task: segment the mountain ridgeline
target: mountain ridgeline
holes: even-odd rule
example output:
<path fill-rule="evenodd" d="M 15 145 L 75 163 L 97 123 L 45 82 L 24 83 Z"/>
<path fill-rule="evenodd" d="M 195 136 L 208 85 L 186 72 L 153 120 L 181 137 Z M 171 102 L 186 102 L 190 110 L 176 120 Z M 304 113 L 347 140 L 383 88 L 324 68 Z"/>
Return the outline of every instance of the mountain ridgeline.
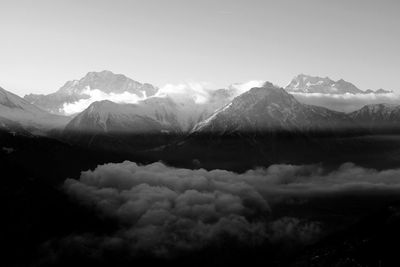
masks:
<path fill-rule="evenodd" d="M 285 88 L 288 92 L 295 93 L 307 93 L 330 94 L 334 95 L 353 94 L 383 94 L 392 93 L 392 91 L 381 89 L 375 91 L 370 89 L 364 91 L 360 89 L 353 84 L 342 79 L 335 81 L 327 77 L 324 78 L 316 76 L 312 76 L 301 74 L 292 79 L 292 80 Z"/>
<path fill-rule="evenodd" d="M 101 151 L 111 151 L 127 154 L 147 153 L 146 157 L 156 160 L 164 159 L 179 162 L 183 159 L 187 160 L 200 159 L 204 162 L 205 155 L 212 155 L 208 160 L 212 167 L 218 167 L 221 162 L 229 163 L 225 156 L 236 157 L 232 162 L 241 160 L 243 154 L 254 156 L 253 160 L 271 162 L 292 160 L 298 158 L 299 151 L 320 155 L 338 145 L 337 140 L 347 136 L 353 136 L 381 134 L 392 134 L 400 132 L 400 106 L 385 104 L 367 105 L 360 109 L 349 113 L 334 111 L 321 106 L 304 104 L 295 97 L 295 93 L 344 94 L 386 94 L 391 92 L 382 90 L 372 91 L 362 91 L 352 84 L 343 80 L 335 81 L 330 79 L 303 75 L 297 75 L 285 89 L 266 82 L 261 86 L 255 87 L 238 94 L 239 85 L 208 92 L 206 101 L 199 102 L 191 94 L 169 95 L 158 94 L 159 89 L 149 84 L 137 82 L 123 75 L 106 71 L 89 73 L 81 79 L 68 82 L 55 93 L 43 96 L 27 95 L 24 99 L 1 88 L 0 93 L 0 126 L 5 130 L 35 134 L 41 132 L 70 144 Z M 138 101 L 131 103 L 118 103 L 107 100 L 90 102 L 84 110 L 70 117 L 58 115 L 65 105 L 89 99 L 94 90 L 110 95 L 123 95 L 127 93 L 138 97 Z"/>
<path fill-rule="evenodd" d="M 226 106 L 219 110 L 206 120 L 197 124 L 193 132 L 220 133 L 251 132 L 256 132 L 260 133 L 268 131 L 320 131 L 329 130 L 331 131 L 352 128 L 353 121 L 347 114 L 330 110 L 322 107 L 313 106 L 302 104 L 286 91 L 266 81 L 263 87 L 254 88 L 237 97 Z"/>
<path fill-rule="evenodd" d="M 359 110 L 350 113 L 349 116 L 356 122 L 364 127 L 369 129 L 372 131 L 389 131 L 393 129 L 398 129 L 400 125 L 400 106 L 387 104 L 375 104 L 373 105 L 367 105 Z"/>
<path fill-rule="evenodd" d="M 361 257 L 380 266 L 380 260 L 389 252 L 398 263 L 396 246 L 390 245 L 400 237 L 400 200 L 394 177 L 400 165 L 400 106 L 387 104 L 372 104 L 348 113 L 335 111 L 322 106 L 310 105 L 298 100 L 290 88 L 282 88 L 267 82 L 244 90 L 241 84 L 204 93 L 204 99 L 200 102 L 191 94 L 170 95 L 160 94 L 157 88 L 110 72 L 88 73 L 83 79 L 69 82 L 54 94 L 22 98 L 0 87 L 0 164 L 4 182 L 1 192 L 5 206 L 5 225 L 2 237 L 7 248 L 3 262 L 19 260 L 14 266 L 67 266 L 83 262 L 88 266 L 129 266 L 144 262 L 181 266 L 194 265 L 221 266 L 227 263 L 213 259 L 228 259 L 228 263 L 260 263 L 281 266 L 347 266 L 350 258 Z M 326 80 L 329 90 L 319 78 L 301 77 L 292 83 L 300 94 L 339 94 L 346 95 L 387 94 L 381 91 L 358 91 L 348 82 Z M 185 249 L 169 257 L 154 260 L 139 252 L 131 257 L 130 251 L 136 249 L 136 238 L 146 249 L 163 252 L 151 239 L 172 230 L 172 242 Z M 198 237 L 209 230 L 219 238 L 209 243 L 200 240 L 200 253 L 184 245 L 187 236 L 190 242 L 198 242 Z M 94 97 L 98 92 L 102 95 L 136 97 L 138 101 L 115 102 Z M 67 105 L 85 104 L 81 111 L 69 116 L 60 115 Z M 301 243 L 309 236 L 313 237 L 312 243 Z M 232 238 L 229 234 L 238 230 L 240 236 Z M 281 239 L 274 242 L 275 231 Z M 119 217 L 107 210 L 123 214 Z M 259 236 L 267 241 L 258 243 Z M 377 209 L 386 204 L 388 209 Z M 181 231 L 182 226 L 190 231 Z M 227 232 L 218 230 L 226 227 Z"/>
<path fill-rule="evenodd" d="M 151 97 L 134 104 L 119 104 L 108 101 L 95 102 L 73 119 L 66 127 L 66 131 L 100 133 L 167 133 L 171 134 L 206 133 L 223 134 L 239 132 L 290 131 L 300 132 L 315 131 L 329 131 L 358 130 L 363 129 L 374 130 L 374 122 L 384 116 L 388 128 L 398 129 L 397 113 L 387 116 L 387 110 L 378 110 L 364 114 L 360 121 L 356 114 L 366 109 L 371 109 L 374 105 L 367 105 L 361 110 L 350 113 L 338 112 L 319 106 L 303 104 L 290 94 L 287 89 L 280 88 L 267 82 L 261 87 L 255 87 L 233 99 L 228 90 L 223 89 L 216 91 L 208 103 L 196 104 L 192 98 L 176 99 L 169 97 Z M 351 84 L 340 80 L 337 84 L 344 84 L 348 88 L 356 88 Z M 387 109 L 396 108 L 387 106 Z M 355 94 L 359 91 L 352 90 Z"/>
<path fill-rule="evenodd" d="M 267 82 L 264 86 L 254 88 L 233 99 L 232 89 L 222 89 L 212 92 L 207 103 L 198 104 L 190 97 L 176 98 L 155 96 L 159 89 L 151 84 L 137 82 L 121 74 L 115 74 L 109 71 L 90 72 L 81 79 L 69 81 L 56 92 L 48 95 L 26 95 L 23 99 L 2 89 L 1 105 L 4 110 L 1 116 L 17 123 L 26 122 L 35 123 L 36 118 L 46 118 L 47 122 L 58 118 L 61 122 L 57 125 L 64 125 L 68 119 L 50 114 L 60 114 L 65 105 L 90 98 L 88 91 L 93 90 L 98 90 L 105 94 L 120 94 L 128 92 L 137 96 L 141 100 L 134 104 L 119 104 L 108 101 L 93 102 L 86 110 L 76 115 L 66 127 L 67 131 L 116 132 L 126 132 L 139 133 L 152 132 L 176 133 L 203 132 L 222 132 L 249 131 L 262 132 L 276 129 L 293 131 L 324 130 L 335 130 L 344 128 L 365 127 L 371 130 L 384 124 L 386 128 L 397 128 L 398 118 L 397 107 L 392 105 L 368 105 L 361 109 L 348 114 L 332 111 L 323 107 L 302 104 L 289 93 L 354 94 L 365 94 L 369 93 L 382 94 L 391 92 L 382 89 L 362 91 L 352 84 L 343 80 L 334 81 L 327 77 L 323 78 L 310 76 L 302 74 L 295 77 L 285 89 L 279 88 Z M 20 115 L 22 110 L 26 111 L 26 116 Z"/>
<path fill-rule="evenodd" d="M 206 119 L 195 126 L 190 135 L 181 141 L 164 149 L 164 158 L 178 164 L 183 159 L 195 159 L 191 166 L 200 166 L 208 168 L 223 168 L 241 171 L 258 166 L 266 166 L 277 163 L 308 164 L 319 162 L 334 164 L 347 161 L 372 164 L 364 155 L 368 155 L 376 153 L 385 147 L 388 151 L 392 149 L 384 146 L 379 146 L 373 138 L 363 140 L 364 136 L 373 136 L 379 134 L 394 134 L 400 132 L 400 125 L 398 121 L 398 107 L 382 105 L 386 108 L 377 108 L 373 105 L 369 105 L 358 111 L 351 113 L 346 113 L 334 111 L 321 107 L 301 103 L 284 89 L 267 82 L 261 87 L 253 88 L 239 96 Z M 380 160 L 373 160 L 377 167 Z M 365 112 L 373 109 L 374 112 Z M 191 162 L 186 162 L 189 167 Z"/>
<path fill-rule="evenodd" d="M 41 109 L 18 96 L 0 87 L 0 129 L 16 132 L 30 132 L 41 135 L 52 129 L 62 129 L 70 118 L 53 114 Z"/>

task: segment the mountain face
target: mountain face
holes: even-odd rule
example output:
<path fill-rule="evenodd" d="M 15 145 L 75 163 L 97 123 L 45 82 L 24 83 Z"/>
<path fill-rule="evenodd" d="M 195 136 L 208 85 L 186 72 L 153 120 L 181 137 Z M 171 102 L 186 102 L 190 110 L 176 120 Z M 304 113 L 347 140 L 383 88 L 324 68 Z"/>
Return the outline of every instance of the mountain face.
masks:
<path fill-rule="evenodd" d="M 372 105 L 367 105 L 360 109 L 349 114 L 350 117 L 359 124 L 367 128 L 379 130 L 380 129 L 389 128 L 396 129 L 400 129 L 400 105 L 382 104 L 374 104 Z"/>
<path fill-rule="evenodd" d="M 158 97 L 151 97 L 138 103 L 142 110 L 146 110 L 145 114 L 148 116 L 153 118 L 158 121 L 171 125 L 175 130 L 175 132 L 186 133 L 192 130 L 195 125 L 208 117 L 219 108 L 229 101 L 225 98 L 219 98 L 219 95 L 210 98 L 210 100 L 206 103 L 197 103 L 191 98 L 172 98 L 168 97 L 164 98 Z"/>
<path fill-rule="evenodd" d="M 139 110 L 135 104 L 117 104 L 107 100 L 92 103 L 85 111 L 84 111 L 78 115 L 66 126 L 66 130 L 75 130 L 81 132 L 93 132 L 116 133 L 132 132 L 133 133 L 145 133 L 160 132 L 163 130 L 168 130 L 170 127 L 159 122 L 151 118 L 146 116 Z"/>
<path fill-rule="evenodd" d="M 161 117 L 155 118 L 146 113 L 150 111 L 136 104 L 119 104 L 106 100 L 92 103 L 88 108 L 76 116 L 64 129 L 62 136 L 67 142 L 92 149 L 106 151 L 114 151 L 120 153 L 132 153 L 141 150 L 163 145 L 168 142 L 168 136 L 170 132 L 175 132 L 176 130 L 173 125 L 163 122 Z"/>
<path fill-rule="evenodd" d="M 29 103 L 25 100 L 18 96 L 0 87 L 0 105 L 3 110 L 7 108 L 13 111 L 17 111 L 21 110 L 32 113 L 41 114 L 45 114 L 46 112 Z M 0 114 L 4 115 L 4 111 Z"/>
<path fill-rule="evenodd" d="M 56 128 L 60 128 L 65 126 L 69 120 L 69 117 L 60 116 L 51 114 L 35 106 L 18 96 L 1 88 L 0 89 L 0 127 L 7 130 L 22 129 L 28 130 L 32 132 L 44 132 Z"/>
<path fill-rule="evenodd" d="M 292 95 L 285 90 L 267 82 L 261 87 L 253 88 L 235 98 L 229 103 L 218 110 L 209 117 L 196 125 L 191 133 L 183 140 L 162 149 L 163 157 L 166 162 L 175 162 L 196 168 L 217 169 L 215 168 L 233 169 L 240 172 L 256 166 L 265 166 L 278 163 L 289 164 L 309 164 L 322 161 L 334 164 L 350 161 L 369 162 L 368 157 L 362 158 L 372 151 L 377 151 L 373 140 L 357 139 L 358 136 L 370 135 L 378 132 L 367 128 L 361 123 L 362 119 L 352 114 L 334 111 L 321 107 L 301 103 Z M 389 124 L 394 125 L 397 120 L 389 116 Z M 369 121 L 370 117 L 364 120 Z"/>
<path fill-rule="evenodd" d="M 156 110 L 151 110 L 151 111 L 145 108 L 159 108 L 156 106 L 148 106 L 133 104 L 118 104 L 107 100 L 92 103 L 88 108 L 78 115 L 66 126 L 65 130 L 86 133 L 117 133 L 160 133 L 164 131 L 174 131 L 175 129 L 174 119 L 169 116 L 173 116 L 168 113 L 163 113 L 164 117 L 158 114 Z"/>
<path fill-rule="evenodd" d="M 310 93 L 333 94 L 357 94 L 374 93 L 379 94 L 388 93 L 392 92 L 381 89 L 375 91 L 371 90 L 363 91 L 358 88 L 353 84 L 342 79 L 334 81 L 327 77 L 326 78 L 316 77 L 300 74 L 293 79 L 285 88 L 288 92 L 297 93 Z"/>
<path fill-rule="evenodd" d="M 181 96 L 181 98 L 159 97 L 151 97 L 141 101 L 136 104 L 119 104 L 106 100 L 92 103 L 88 108 L 76 116 L 65 128 L 63 136 L 68 142 L 95 149 L 116 151 L 120 153 L 139 153 L 142 151 L 162 146 L 172 142 L 180 138 L 187 133 L 199 122 L 210 116 L 216 109 L 227 102 L 222 91 L 212 96 L 208 102 L 203 104 L 196 103 L 194 99 L 189 97 Z"/>
<path fill-rule="evenodd" d="M 253 88 L 249 91 L 235 98 L 232 102 L 215 112 L 212 116 L 196 125 L 194 132 L 228 133 L 241 132 L 259 132 L 275 130 L 301 131 L 334 129 L 349 126 L 350 119 L 346 114 L 329 110 L 321 107 L 305 105 L 299 102 L 291 95 L 281 88 L 276 87 L 273 84 L 266 82 L 263 87 Z"/>
<path fill-rule="evenodd" d="M 66 127 L 66 131 L 99 132 L 106 132 L 111 133 L 116 132 L 143 133 L 147 132 L 154 133 L 168 132 L 175 133 L 183 133 L 188 132 L 199 122 L 211 115 L 217 108 L 226 103 L 225 98 L 220 99 L 217 95 L 207 103 L 203 104 L 196 103 L 192 98 L 173 99 L 169 97 L 151 97 L 141 101 L 136 104 L 118 104 L 107 100 L 92 103 L 87 109 L 75 117 Z"/>
<path fill-rule="evenodd" d="M 42 108 L 43 109 L 56 114 L 64 114 L 63 108 L 64 104 L 73 103 L 82 99 L 86 99 L 91 98 L 87 91 L 97 89 L 104 93 L 109 94 L 111 93 L 118 94 L 126 92 L 134 94 L 141 98 L 142 98 L 154 95 L 159 89 L 150 84 L 145 83 L 143 84 L 133 80 L 121 74 L 115 74 L 109 71 L 102 71 L 100 72 L 90 72 L 84 77 L 79 80 L 75 80 L 69 81 L 56 92 L 48 95 L 29 94 L 24 97 L 25 100 Z"/>
<path fill-rule="evenodd" d="M 141 151 L 164 145 L 170 142 L 173 137 L 181 134 L 180 123 L 177 114 L 172 112 L 177 108 L 176 103 L 167 98 L 151 98 L 137 104 L 119 104 L 106 100 L 92 103 L 88 108 L 76 116 L 65 128 L 63 134 L 63 138 L 68 142 L 92 149 L 104 151 L 113 151 L 124 154 L 137 153 Z"/>

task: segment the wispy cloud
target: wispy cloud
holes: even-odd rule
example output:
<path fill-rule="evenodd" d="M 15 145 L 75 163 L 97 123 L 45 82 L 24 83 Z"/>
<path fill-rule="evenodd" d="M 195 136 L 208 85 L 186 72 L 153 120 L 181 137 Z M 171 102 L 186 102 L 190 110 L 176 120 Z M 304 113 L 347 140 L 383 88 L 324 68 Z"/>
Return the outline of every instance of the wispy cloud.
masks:
<path fill-rule="evenodd" d="M 68 115 L 77 113 L 82 111 L 88 107 L 94 102 L 99 101 L 105 100 L 109 100 L 118 103 L 137 103 L 142 100 L 146 98 L 142 98 L 135 94 L 127 92 L 119 93 L 106 93 L 97 89 L 87 89 L 82 92 L 82 96 L 86 98 L 84 98 L 72 103 L 64 103 L 61 112 L 62 112 Z"/>
<path fill-rule="evenodd" d="M 246 92 L 252 88 L 257 87 L 261 87 L 265 82 L 266 81 L 258 80 L 253 80 L 243 83 L 236 83 L 231 85 L 230 88 L 234 90 L 234 95 L 237 96 Z"/>

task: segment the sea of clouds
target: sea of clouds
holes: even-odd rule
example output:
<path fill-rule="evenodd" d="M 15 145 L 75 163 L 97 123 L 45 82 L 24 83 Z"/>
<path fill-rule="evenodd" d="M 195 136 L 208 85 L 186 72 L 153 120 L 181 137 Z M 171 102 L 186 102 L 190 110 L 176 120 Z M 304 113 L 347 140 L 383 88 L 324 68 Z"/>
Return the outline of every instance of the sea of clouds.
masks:
<path fill-rule="evenodd" d="M 381 171 L 359 167 L 351 163 L 345 163 L 335 170 L 328 171 L 318 165 L 273 165 L 267 168 L 259 168 L 240 173 L 221 170 L 188 169 L 171 167 L 159 162 L 147 165 L 139 165 L 133 162 L 127 161 L 120 163 L 112 163 L 98 166 L 96 169 L 83 172 L 79 178 L 66 180 L 63 187 L 71 198 L 96 211 L 102 216 L 116 220 L 119 228 L 114 233 L 100 236 L 91 234 L 70 236 L 61 241 L 69 246 L 78 245 L 100 253 L 105 251 L 123 249 L 134 255 L 144 252 L 159 257 L 170 257 L 186 251 L 197 251 L 212 246 L 223 246 L 228 239 L 251 247 L 266 243 L 286 242 L 302 244 L 309 244 L 318 239 L 322 231 L 322 222 L 287 216 L 276 218 L 271 216 L 275 206 L 286 201 L 297 201 L 302 204 L 312 197 L 331 196 L 341 198 L 342 196 L 395 195 L 400 194 L 400 169 L 386 170 Z"/>

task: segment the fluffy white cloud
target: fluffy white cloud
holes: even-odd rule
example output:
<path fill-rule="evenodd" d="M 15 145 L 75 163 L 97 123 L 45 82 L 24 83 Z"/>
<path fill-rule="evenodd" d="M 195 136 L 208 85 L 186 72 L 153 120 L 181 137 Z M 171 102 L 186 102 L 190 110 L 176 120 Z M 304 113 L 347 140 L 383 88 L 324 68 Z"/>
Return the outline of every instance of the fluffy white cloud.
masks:
<path fill-rule="evenodd" d="M 322 106 L 330 109 L 345 112 L 351 112 L 361 108 L 366 105 L 371 104 L 389 103 L 390 104 L 398 104 L 400 100 L 400 95 L 395 93 L 377 94 L 372 93 L 368 94 L 332 94 L 310 93 L 304 93 L 290 92 L 295 98 L 301 102 L 306 104 Z"/>
<path fill-rule="evenodd" d="M 66 190 L 72 195 L 89 205 L 94 205 L 102 213 L 117 219 L 127 226 L 115 236 L 125 241 L 135 250 L 146 250 L 158 255 L 168 254 L 172 251 L 177 251 L 199 249 L 208 244 L 219 241 L 221 236 L 228 235 L 244 243 L 254 243 L 261 242 L 265 237 L 265 231 L 262 223 L 269 214 L 269 207 L 265 199 L 258 193 L 256 189 L 241 180 L 235 181 L 230 172 L 180 169 L 171 168 L 159 163 L 142 166 L 132 162 L 125 162 L 120 164 L 107 164 L 99 167 L 95 170 L 82 173 L 80 180 L 68 179 L 65 184 Z"/>
<path fill-rule="evenodd" d="M 349 163 L 344 164 L 337 169 L 329 172 L 316 165 L 304 166 L 282 165 L 273 165 L 268 168 L 250 170 L 242 174 L 221 170 L 208 171 L 203 169 L 194 170 L 168 167 L 160 162 L 142 166 L 132 162 L 126 161 L 119 164 L 107 164 L 99 166 L 93 171 L 82 172 L 80 179 L 68 179 L 63 186 L 68 194 L 90 207 L 94 207 L 104 216 L 116 219 L 120 224 L 120 230 L 109 236 L 85 238 L 85 242 L 94 243 L 97 250 L 114 243 L 128 248 L 132 254 L 142 251 L 160 256 L 170 256 L 177 252 L 200 249 L 223 242 L 229 237 L 243 244 L 256 245 L 266 241 L 277 242 L 284 240 L 303 243 L 311 242 L 320 234 L 320 223 L 288 217 L 271 220 L 271 210 L 275 205 L 294 198 L 306 199 L 321 196 L 363 195 L 376 194 L 388 195 L 400 193 L 400 169 L 387 170 L 381 171 L 359 167 Z"/>
<path fill-rule="evenodd" d="M 92 104 L 93 102 L 105 100 L 109 100 L 118 103 L 124 103 L 135 104 L 142 100 L 149 98 L 147 96 L 141 97 L 135 94 L 127 92 L 119 93 L 106 93 L 97 89 L 86 88 L 81 94 L 83 98 L 73 103 L 65 103 L 60 111 L 61 112 L 68 115 L 77 113 L 82 111 Z M 190 83 L 184 83 L 175 85 L 171 84 L 168 84 L 160 88 L 154 97 L 169 97 L 180 102 L 184 101 L 186 99 L 191 99 L 198 104 L 204 104 L 209 100 L 211 91 L 216 90 L 208 83 L 196 83 L 192 82 Z"/>
<path fill-rule="evenodd" d="M 208 101 L 210 97 L 210 93 L 215 90 L 214 86 L 208 83 L 204 82 L 197 83 L 193 82 L 184 83 L 173 85 L 175 84 L 168 84 L 160 88 L 156 95 L 158 97 L 165 97 L 169 96 L 173 99 L 192 98 L 197 104 L 203 104 Z"/>
<path fill-rule="evenodd" d="M 72 103 L 64 103 L 63 107 L 61 111 L 62 112 L 68 115 L 77 113 L 82 111 L 88 107 L 94 102 L 99 101 L 105 100 L 109 100 L 118 103 L 137 103 L 142 100 L 146 98 L 142 98 L 135 94 L 127 92 L 119 93 L 106 93 L 97 89 L 90 89 L 88 88 L 81 93 L 84 98 Z"/>
<path fill-rule="evenodd" d="M 189 82 L 176 85 L 168 84 L 161 88 L 155 96 L 168 96 L 174 98 L 185 98 L 189 97 L 195 100 L 196 103 L 201 104 L 207 103 L 209 101 L 211 93 L 217 89 L 214 85 L 206 82 L 197 83 L 193 82 Z M 231 94 L 231 98 L 235 97 L 255 87 L 260 87 L 266 82 L 259 80 L 254 80 L 243 83 L 236 83 L 229 86 L 227 90 L 229 90 Z"/>

